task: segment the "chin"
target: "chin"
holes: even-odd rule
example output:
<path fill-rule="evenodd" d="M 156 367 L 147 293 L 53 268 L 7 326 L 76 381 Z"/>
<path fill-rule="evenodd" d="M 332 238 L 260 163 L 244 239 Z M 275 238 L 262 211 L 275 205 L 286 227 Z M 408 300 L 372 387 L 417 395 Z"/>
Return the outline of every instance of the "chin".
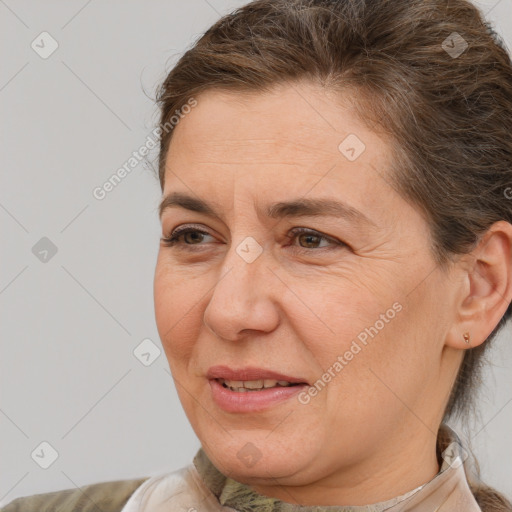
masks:
<path fill-rule="evenodd" d="M 301 472 L 301 468 L 309 468 L 313 460 L 303 450 L 287 448 L 277 437 L 274 443 L 264 439 L 270 434 L 266 432 L 261 437 L 261 441 L 241 441 L 235 434 L 225 443 L 221 443 L 217 440 L 213 439 L 203 445 L 214 449 L 206 451 L 209 458 L 217 468 L 235 480 L 247 484 L 266 484 L 275 483 L 275 479 L 282 479 L 282 483 L 294 485 L 298 483 L 295 478 L 296 474 Z M 265 450 L 259 450 L 257 446 L 263 446 Z"/>

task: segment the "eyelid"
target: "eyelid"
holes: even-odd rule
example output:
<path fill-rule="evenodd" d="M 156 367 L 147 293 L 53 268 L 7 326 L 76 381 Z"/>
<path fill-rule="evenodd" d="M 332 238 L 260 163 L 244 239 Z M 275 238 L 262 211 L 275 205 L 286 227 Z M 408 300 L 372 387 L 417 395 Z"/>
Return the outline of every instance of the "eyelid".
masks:
<path fill-rule="evenodd" d="M 170 234 L 166 237 L 161 238 L 162 241 L 167 243 L 167 245 L 171 245 L 170 242 L 175 239 L 182 234 L 190 232 L 198 232 L 205 235 L 213 236 L 207 231 L 199 225 L 189 224 L 184 224 L 186 225 L 179 226 L 172 230 L 171 230 Z M 180 245 L 202 245 L 200 244 L 178 244 Z M 178 243 L 176 242 L 172 244 L 174 245 Z"/>
<path fill-rule="evenodd" d="M 195 231 L 200 232 L 204 234 L 210 234 L 205 229 L 198 225 L 190 224 L 184 224 L 186 225 L 179 226 L 173 230 L 172 231 L 170 237 L 179 235 L 180 234 L 184 232 L 191 231 Z"/>

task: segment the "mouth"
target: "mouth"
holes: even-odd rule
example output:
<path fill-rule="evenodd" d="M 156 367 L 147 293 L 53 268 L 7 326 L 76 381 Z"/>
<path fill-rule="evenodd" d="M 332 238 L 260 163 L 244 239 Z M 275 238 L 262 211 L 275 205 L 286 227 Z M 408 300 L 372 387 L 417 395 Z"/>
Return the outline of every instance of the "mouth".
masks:
<path fill-rule="evenodd" d="M 263 379 L 257 380 L 249 380 L 245 381 L 239 380 L 228 380 L 223 378 L 214 379 L 223 387 L 232 391 L 240 393 L 247 392 L 255 392 L 270 389 L 285 387 L 299 386 L 306 383 L 291 382 L 284 380 Z"/>
<path fill-rule="evenodd" d="M 225 412 L 238 413 L 263 411 L 291 399 L 310 384 L 303 378 L 293 376 L 267 369 L 250 366 L 239 369 L 234 369 L 224 365 L 211 366 L 206 375 L 210 385 L 212 401 Z"/>
<path fill-rule="evenodd" d="M 262 412 L 278 405 L 283 405 L 309 386 L 307 383 L 294 383 L 287 381 L 279 381 L 268 379 L 249 381 L 238 381 L 226 380 L 222 378 L 209 379 L 211 394 L 211 398 L 218 407 L 228 413 L 249 413 Z"/>
<path fill-rule="evenodd" d="M 237 370 L 225 365 L 217 365 L 209 368 L 205 376 L 210 380 L 216 379 L 230 386 L 238 388 L 255 389 L 267 387 L 273 387 L 277 385 L 285 386 L 299 384 L 309 384 L 304 378 L 287 375 L 273 370 L 249 366 Z"/>

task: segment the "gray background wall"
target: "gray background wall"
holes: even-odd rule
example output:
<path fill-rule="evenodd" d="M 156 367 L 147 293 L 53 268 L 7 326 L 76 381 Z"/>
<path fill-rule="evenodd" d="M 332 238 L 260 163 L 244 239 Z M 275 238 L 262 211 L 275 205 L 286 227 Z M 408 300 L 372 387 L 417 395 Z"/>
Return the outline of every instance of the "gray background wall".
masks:
<path fill-rule="evenodd" d="M 0 0 L 0 47 L 2 51 L 0 86 L 2 165 L 0 188 L 1 261 L 0 270 L 1 355 L 0 360 L 0 506 L 19 496 L 74 487 L 94 482 L 155 475 L 189 464 L 200 445 L 181 408 L 155 327 L 152 286 L 160 232 L 156 209 L 160 196 L 158 183 L 142 161 L 101 202 L 92 195 L 145 141 L 157 120 L 156 108 L 148 97 L 186 47 L 224 13 L 247 2 L 243 1 L 203 0 L 178 1 L 94 0 Z M 498 342 L 485 377 L 486 386 L 480 402 L 479 415 L 467 429 L 486 480 L 512 497 L 512 335 L 509 327 Z M 478 2 L 512 49 L 512 0 Z M 134 356 L 133 350 L 146 338 L 163 352 L 147 367 Z M 45 60 L 39 54 L 51 50 L 52 40 L 36 38 L 45 30 L 58 44 L 57 50 Z M 58 457 L 46 470 L 41 467 L 51 462 L 51 449 L 40 444 L 46 440 L 58 453 Z"/>

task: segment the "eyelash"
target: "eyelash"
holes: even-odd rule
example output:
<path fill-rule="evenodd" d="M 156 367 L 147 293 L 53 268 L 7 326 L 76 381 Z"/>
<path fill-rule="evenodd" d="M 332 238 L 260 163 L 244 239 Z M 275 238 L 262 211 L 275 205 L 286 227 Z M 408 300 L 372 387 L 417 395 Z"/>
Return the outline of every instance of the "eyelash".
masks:
<path fill-rule="evenodd" d="M 291 229 L 288 239 L 290 240 L 304 234 L 314 236 L 332 243 L 333 247 L 308 248 L 297 246 L 295 246 L 295 249 L 300 251 L 323 250 L 330 250 L 343 247 L 349 247 L 345 243 L 310 229 L 301 227 Z M 194 251 L 197 249 L 192 249 L 191 246 L 196 245 L 202 245 L 200 244 L 185 244 L 177 240 L 180 236 L 191 232 L 195 232 L 211 236 L 209 232 L 189 226 L 175 229 L 168 238 L 162 237 L 161 240 L 165 247 L 174 247 L 177 245 L 181 245 L 184 250 Z"/>

